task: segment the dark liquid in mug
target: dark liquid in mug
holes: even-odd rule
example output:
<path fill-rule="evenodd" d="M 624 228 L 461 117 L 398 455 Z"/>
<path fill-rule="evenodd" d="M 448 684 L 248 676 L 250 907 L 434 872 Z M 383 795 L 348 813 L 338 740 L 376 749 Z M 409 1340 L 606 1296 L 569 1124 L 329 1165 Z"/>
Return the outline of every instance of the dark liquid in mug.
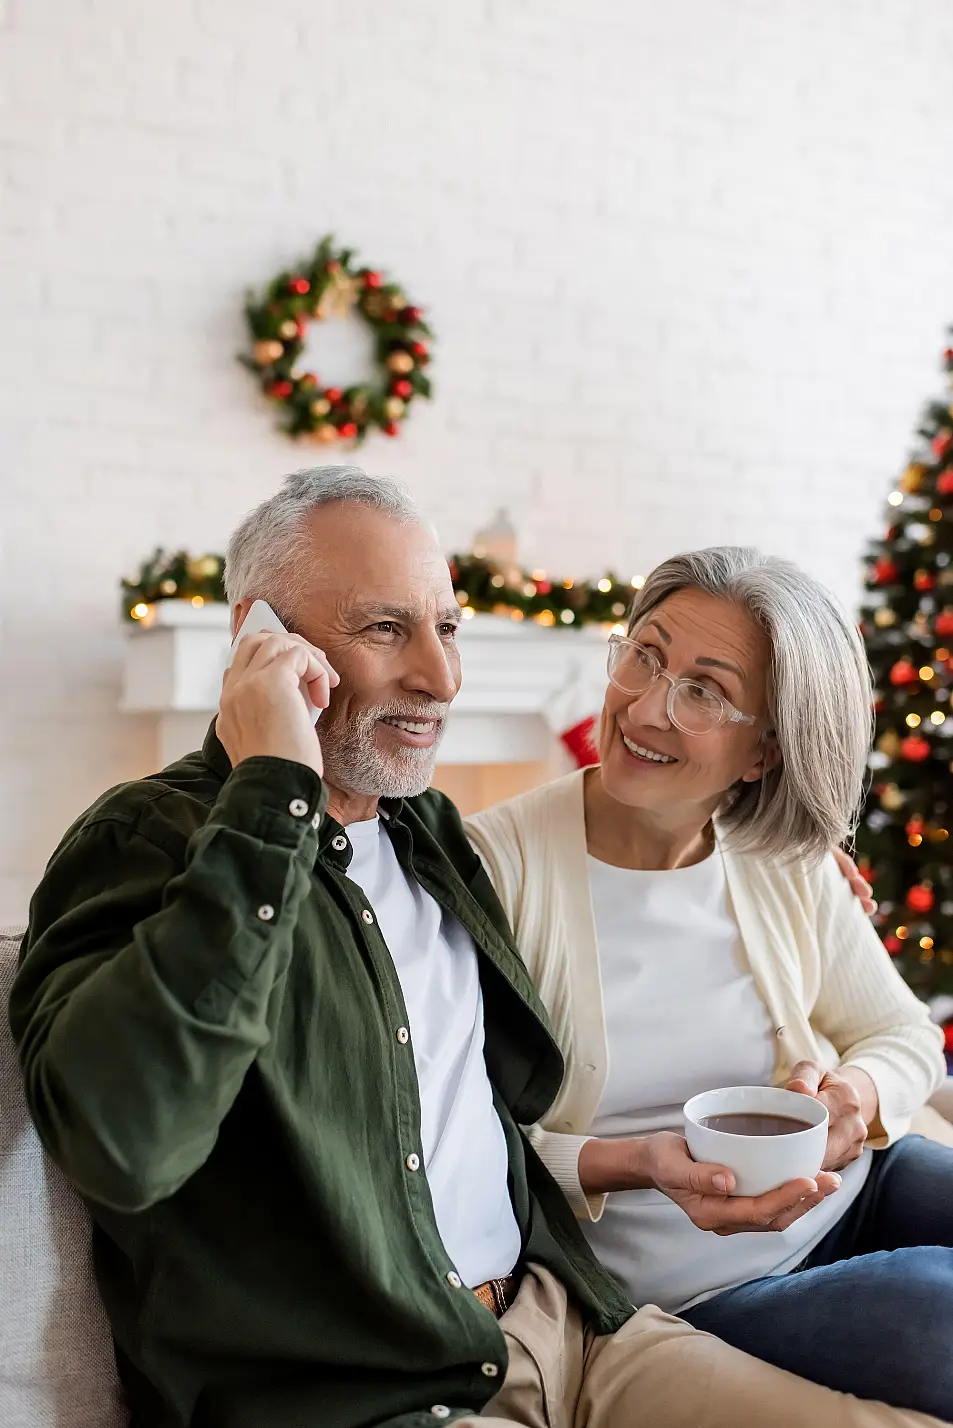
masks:
<path fill-rule="evenodd" d="M 701 1118 L 699 1123 L 706 1128 L 737 1135 L 756 1136 L 776 1136 L 800 1132 L 811 1128 L 811 1123 L 785 1115 L 756 1113 L 722 1113 Z"/>

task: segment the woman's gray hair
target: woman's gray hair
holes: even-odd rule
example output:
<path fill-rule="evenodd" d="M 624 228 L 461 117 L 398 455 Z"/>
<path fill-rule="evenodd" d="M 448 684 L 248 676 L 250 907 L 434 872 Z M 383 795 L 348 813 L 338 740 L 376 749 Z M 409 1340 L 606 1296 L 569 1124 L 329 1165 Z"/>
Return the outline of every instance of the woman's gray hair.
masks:
<path fill-rule="evenodd" d="M 422 523 L 420 512 L 404 486 L 389 478 L 371 476 L 357 466 L 326 466 L 302 469 L 286 477 L 279 491 L 264 501 L 241 521 L 228 543 L 224 573 L 225 591 L 230 605 L 243 598 L 265 599 L 279 615 L 294 618 L 300 592 L 314 566 L 314 553 L 308 542 L 306 524 L 308 514 L 317 507 L 335 502 L 348 502 L 378 509 L 405 523 Z"/>
<path fill-rule="evenodd" d="M 825 587 L 789 561 L 767 556 L 752 548 L 723 546 L 682 554 L 657 566 L 636 596 L 629 618 L 629 634 L 641 627 L 650 611 L 678 590 L 693 588 L 740 605 L 758 622 L 768 638 L 771 651 L 767 688 L 770 726 L 780 749 L 780 762 L 756 783 L 738 783 L 728 791 L 717 816 L 733 847 L 774 857 L 814 861 L 852 837 L 863 797 L 873 722 L 871 678 L 864 648 L 856 627 Z"/>

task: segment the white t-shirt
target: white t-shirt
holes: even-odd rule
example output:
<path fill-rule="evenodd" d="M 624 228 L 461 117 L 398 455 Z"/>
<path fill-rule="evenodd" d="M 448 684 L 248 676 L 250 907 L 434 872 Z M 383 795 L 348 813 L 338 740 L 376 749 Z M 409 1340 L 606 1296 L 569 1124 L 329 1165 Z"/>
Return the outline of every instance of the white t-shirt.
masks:
<path fill-rule="evenodd" d="M 610 1071 L 590 1134 L 603 1137 L 640 1136 L 666 1129 L 683 1134 L 682 1105 L 696 1093 L 728 1085 L 770 1085 L 775 1064 L 775 1037 L 770 1019 L 750 971 L 730 907 L 722 858 L 718 851 L 695 866 L 658 872 L 622 869 L 588 858 L 605 1008 Z M 870 1152 L 843 1169 L 843 1188 L 782 1232 L 721 1237 L 697 1229 L 675 1203 L 654 1189 L 610 1194 L 601 1221 L 582 1225 L 593 1249 L 638 1306 L 653 1302 L 673 1314 L 752 1278 L 789 1272 L 818 1244 L 856 1198 L 870 1170 Z"/>
<path fill-rule="evenodd" d="M 511 1273 L 521 1253 L 521 1239 L 508 1191 L 508 1157 L 503 1128 L 494 1107 L 484 1059 L 483 1003 L 475 945 L 463 927 L 402 869 L 384 825 L 376 818 L 346 827 L 353 853 L 346 875 L 360 886 L 375 914 L 398 975 L 406 1005 L 421 1105 L 421 1149 L 441 1239 L 463 1282 L 470 1287 Z"/>

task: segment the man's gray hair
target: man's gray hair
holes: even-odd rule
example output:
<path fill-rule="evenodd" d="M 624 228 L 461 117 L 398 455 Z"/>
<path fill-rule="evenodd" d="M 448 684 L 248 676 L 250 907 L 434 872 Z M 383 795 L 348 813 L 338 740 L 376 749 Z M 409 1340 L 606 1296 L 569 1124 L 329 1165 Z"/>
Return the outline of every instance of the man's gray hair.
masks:
<path fill-rule="evenodd" d="M 739 783 L 729 790 L 717 815 L 734 848 L 786 859 L 803 858 L 814 861 L 852 837 L 863 797 L 873 722 L 871 678 L 864 647 L 855 626 L 824 586 L 789 561 L 767 556 L 752 548 L 722 546 L 691 552 L 668 559 L 654 570 L 636 596 L 629 618 L 629 633 L 641 626 L 652 609 L 678 590 L 693 588 L 735 603 L 752 615 L 767 635 L 771 651 L 767 688 L 770 726 L 780 747 L 780 763 L 755 783 Z"/>
<path fill-rule="evenodd" d="M 287 476 L 278 492 L 264 501 L 242 520 L 228 543 L 224 574 L 226 595 L 231 605 L 244 598 L 265 599 L 280 616 L 294 619 L 300 592 L 314 564 L 314 554 L 307 541 L 306 520 L 310 511 L 324 504 L 348 502 L 378 509 L 405 523 L 421 523 L 422 517 L 406 488 L 392 479 L 372 476 L 357 466 L 328 466 L 305 468 Z"/>

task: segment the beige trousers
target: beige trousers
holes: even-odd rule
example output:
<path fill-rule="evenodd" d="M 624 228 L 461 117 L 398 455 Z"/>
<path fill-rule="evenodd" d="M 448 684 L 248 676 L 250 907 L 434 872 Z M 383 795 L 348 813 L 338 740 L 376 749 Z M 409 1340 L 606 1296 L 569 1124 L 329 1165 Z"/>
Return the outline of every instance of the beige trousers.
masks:
<path fill-rule="evenodd" d="M 461 1420 L 472 1428 L 500 1428 L 513 1423 L 529 1428 L 889 1428 L 939 1428 L 939 1419 L 826 1389 L 748 1355 L 652 1306 L 640 1309 L 614 1336 L 599 1336 L 584 1328 L 579 1312 L 569 1303 L 563 1286 L 547 1271 L 535 1266 L 527 1272 L 513 1306 L 500 1320 L 510 1354 L 505 1382 L 480 1417 Z"/>

